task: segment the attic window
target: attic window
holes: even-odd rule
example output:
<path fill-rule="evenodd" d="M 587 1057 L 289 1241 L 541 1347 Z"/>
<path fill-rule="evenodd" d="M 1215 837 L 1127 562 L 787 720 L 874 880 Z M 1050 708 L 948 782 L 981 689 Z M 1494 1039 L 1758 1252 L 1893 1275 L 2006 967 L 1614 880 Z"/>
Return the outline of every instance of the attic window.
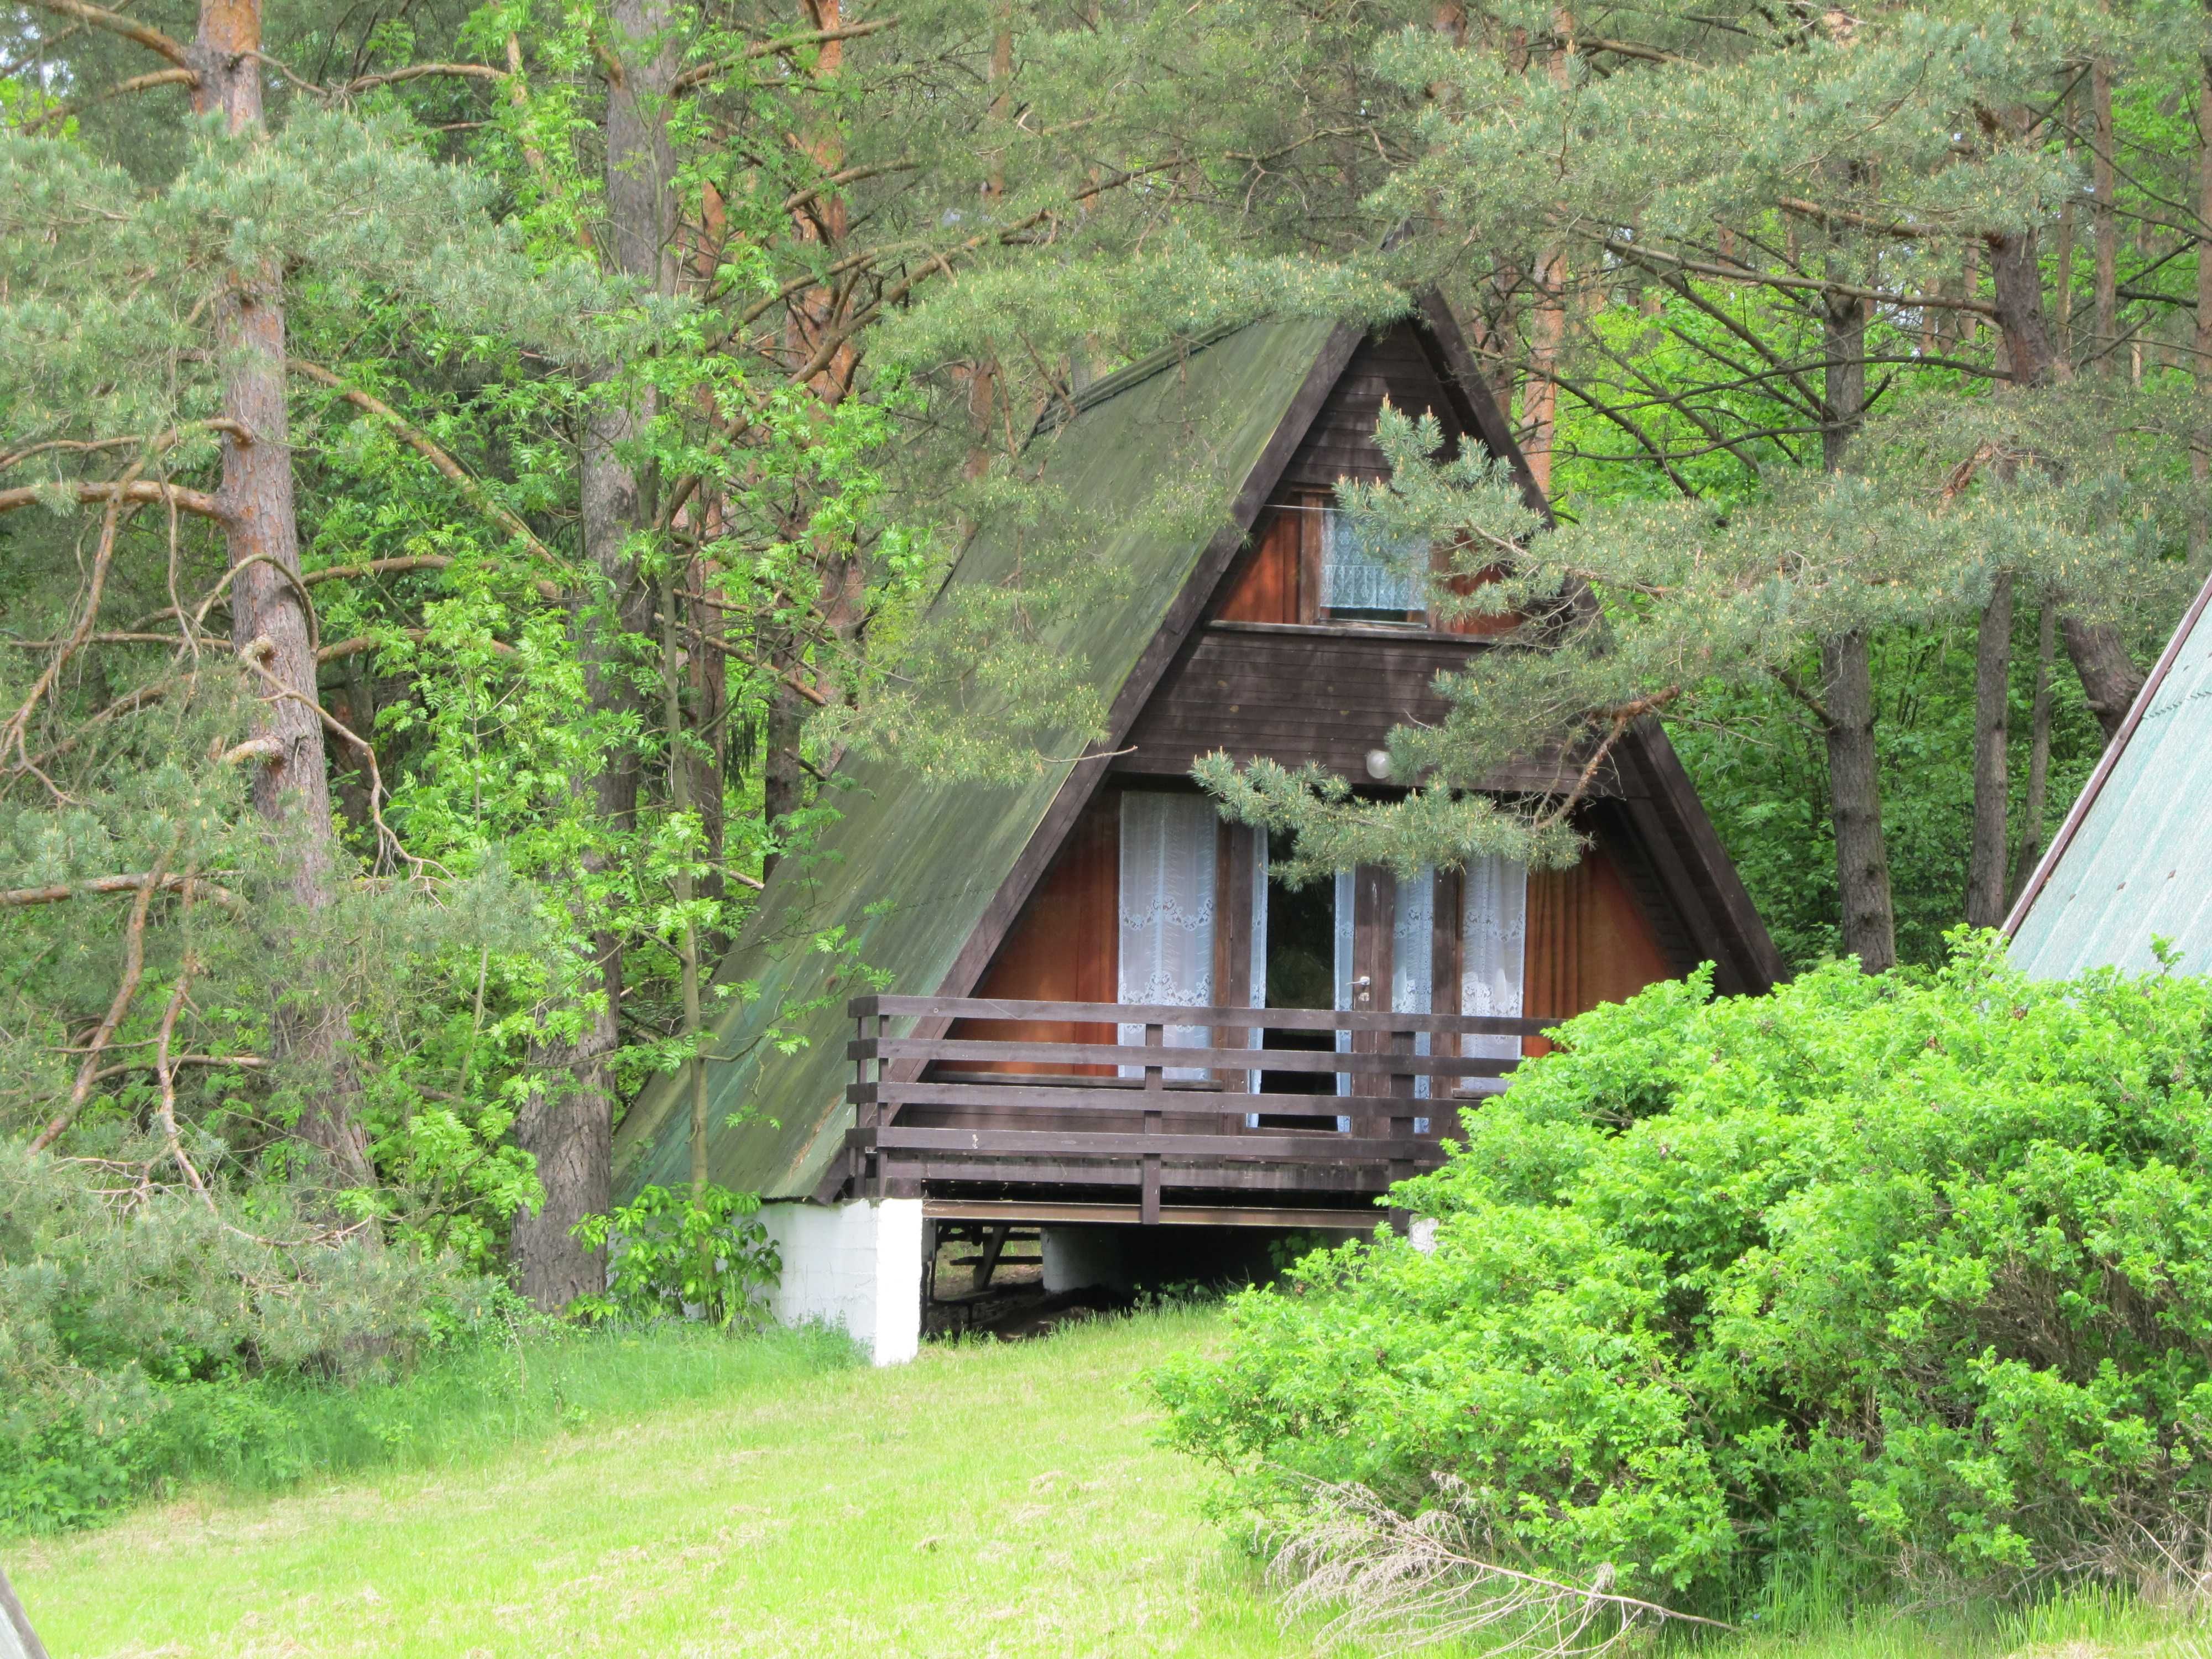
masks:
<path fill-rule="evenodd" d="M 1360 535 L 1352 517 L 1332 507 L 1324 509 L 1320 605 L 1324 613 L 1337 619 L 1404 623 L 1419 620 L 1426 610 L 1421 575 L 1430 562 L 1429 545 L 1424 538 L 1412 538 L 1389 543 L 1378 542 L 1372 534 Z"/>

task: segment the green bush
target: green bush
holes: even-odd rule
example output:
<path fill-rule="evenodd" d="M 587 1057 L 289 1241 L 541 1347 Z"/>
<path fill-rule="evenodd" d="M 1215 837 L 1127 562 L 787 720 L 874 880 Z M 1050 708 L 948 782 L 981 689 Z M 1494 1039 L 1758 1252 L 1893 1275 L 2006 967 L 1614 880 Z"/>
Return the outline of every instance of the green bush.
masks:
<path fill-rule="evenodd" d="M 1180 1361 L 1155 1377 L 1176 1441 L 1232 1471 L 1234 1500 L 1264 1516 L 1299 1510 L 1318 1480 L 1363 1482 L 1406 1512 L 1437 1503 L 1436 1474 L 1455 1477 L 1500 1559 L 1586 1581 L 1604 1575 L 1685 1606 L 1742 1607 L 1812 1572 L 1843 1571 L 1863 1590 L 1907 1585 L 1991 1592 L 2083 1573 L 2134 1574 L 2206 1558 L 2212 1453 L 2212 982 L 2172 974 L 2029 983 L 1985 937 L 1962 940 L 1948 968 L 1864 977 L 1846 963 L 1819 969 L 1765 997 L 1711 1000 L 1706 979 L 1662 985 L 1565 1026 L 1563 1052 L 1526 1067 L 1509 1094 L 1465 1115 L 1466 1138 L 1441 1170 L 1401 1187 L 1395 1200 L 1436 1224 L 1308 1257 L 1281 1286 L 1235 1297 L 1225 1357 Z"/>
<path fill-rule="evenodd" d="M 287 1380 L 349 1382 L 404 1370 L 440 1344 L 506 1327 L 516 1301 L 503 1285 L 406 1245 L 293 1242 L 318 1232 L 274 1187 L 203 1200 L 185 1188 L 116 1183 L 115 1165 L 0 1148 L 0 1529 L 77 1525 L 129 1498 L 167 1468 L 203 1464 L 269 1431 L 263 1386 Z"/>
<path fill-rule="evenodd" d="M 697 1316 L 723 1329 L 759 1328 L 769 1320 L 765 1295 L 774 1288 L 781 1272 L 779 1249 L 758 1219 L 760 1197 L 709 1185 L 695 1195 L 647 1184 L 629 1204 L 584 1217 L 572 1231 L 588 1248 L 611 1250 L 608 1293 L 579 1299 L 574 1310 L 595 1320 Z"/>

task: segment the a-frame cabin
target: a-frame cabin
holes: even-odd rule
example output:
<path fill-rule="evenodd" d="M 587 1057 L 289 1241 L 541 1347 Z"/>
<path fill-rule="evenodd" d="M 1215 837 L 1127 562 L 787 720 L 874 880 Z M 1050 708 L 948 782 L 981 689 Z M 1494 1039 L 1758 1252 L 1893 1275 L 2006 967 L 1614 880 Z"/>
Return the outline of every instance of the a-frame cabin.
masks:
<path fill-rule="evenodd" d="M 2203 805 L 2212 781 L 2212 581 L 2195 597 L 2004 924 L 2013 963 L 2034 978 L 2066 979 L 2102 966 L 2142 974 L 2159 969 L 2161 952 L 2178 952 L 2184 972 L 2212 971 L 2212 894 L 2202 884 L 2208 829 Z"/>
<path fill-rule="evenodd" d="M 1101 1273 L 1117 1236 L 1172 1253 L 1175 1225 L 1372 1228 L 1390 1181 L 1433 1164 L 1459 1105 L 1495 1091 L 1547 1024 L 1711 960 L 1723 991 L 1761 990 L 1782 971 L 1774 948 L 1662 730 L 1648 721 L 1619 745 L 1578 812 L 1591 848 L 1574 870 L 1533 874 L 1499 860 L 1407 880 L 1368 866 L 1295 892 L 1270 878 L 1263 837 L 1220 820 L 1188 775 L 1200 754 L 1320 762 L 1374 792 L 1389 728 L 1443 714 L 1434 678 L 1486 646 L 1480 634 L 1437 626 L 1415 583 L 1344 533 L 1331 493 L 1340 479 L 1388 477 L 1373 434 L 1381 402 L 1437 416 L 1451 445 L 1480 444 L 1527 471 L 1447 313 L 1437 303 L 1382 331 L 1304 319 L 1264 321 L 1177 348 L 1102 381 L 1040 422 L 1028 454 L 1061 495 L 1108 524 L 1100 550 L 1135 578 L 1060 627 L 1109 711 L 1109 740 L 1014 785 L 933 783 L 889 765 L 855 764 L 820 848 L 780 864 L 720 977 L 759 987 L 717 1035 L 709 1084 L 713 1178 L 762 1194 L 784 1260 L 778 1315 L 838 1320 L 884 1362 L 914 1352 L 940 1228 L 985 1229 L 989 1257 L 1010 1225 L 1041 1227 L 1048 1289 Z M 687 1166 L 687 1093 L 669 1079 L 646 1091 L 616 1137 L 617 1189 L 681 1182 Z M 1003 581 L 1020 556 L 1021 531 L 986 522 L 966 549 L 949 585 Z M 860 962 L 890 976 L 885 995 L 854 998 L 848 958 L 806 946 L 813 931 L 842 924 Z M 1121 511 L 1151 492 L 1199 487 L 1219 504 L 1199 522 Z M 1561 769 L 1530 763 L 1500 789 L 1559 791 Z"/>

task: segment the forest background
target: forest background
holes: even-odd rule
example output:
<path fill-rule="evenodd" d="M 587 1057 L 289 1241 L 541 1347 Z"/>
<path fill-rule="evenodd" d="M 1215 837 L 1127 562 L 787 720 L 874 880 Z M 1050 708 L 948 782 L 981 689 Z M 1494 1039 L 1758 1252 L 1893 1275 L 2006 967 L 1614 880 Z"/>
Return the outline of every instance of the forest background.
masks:
<path fill-rule="evenodd" d="M 1563 802 L 1452 810 L 1502 752 L 1664 718 L 1788 958 L 1932 963 L 1950 927 L 1998 921 L 2203 570 L 2212 425 L 2212 72 L 2197 6 L 1463 5 L 1425 0 L 742 4 L 202 0 L 20 0 L 0 21 L 0 1351 L 15 1467 L 64 1462 L 173 1384 L 402 1354 L 519 1294 L 547 1310 L 604 1293 L 608 1137 L 646 1078 L 700 1068 L 716 1011 L 749 989 L 710 978 L 767 873 L 836 809 L 836 762 L 856 744 L 952 779 L 1037 766 L 1066 730 L 1099 732 L 1076 666 L 1030 642 L 1118 576 L 1020 453 L 1038 411 L 1135 356 L 1270 311 L 1384 320 L 1435 289 L 1460 316 L 1558 520 L 1389 421 L 1400 488 L 1356 499 L 1385 536 L 1460 549 L 1453 602 L 1510 611 L 1540 651 L 1492 653 L 1456 685 L 1452 721 L 1397 740 L 1410 803 L 1377 813 L 1308 778 L 1208 773 L 1227 806 L 1298 831 L 1315 856 L 1559 848 Z M 988 510 L 1031 526 L 1019 585 L 931 603 L 969 524 Z M 852 958 L 839 933 L 786 941 Z"/>

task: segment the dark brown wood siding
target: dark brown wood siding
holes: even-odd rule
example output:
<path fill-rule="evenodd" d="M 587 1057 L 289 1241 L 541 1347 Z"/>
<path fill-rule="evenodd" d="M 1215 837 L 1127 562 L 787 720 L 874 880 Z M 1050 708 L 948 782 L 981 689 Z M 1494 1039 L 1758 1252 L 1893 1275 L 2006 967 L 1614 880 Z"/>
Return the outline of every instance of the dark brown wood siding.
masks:
<path fill-rule="evenodd" d="M 1374 435 L 1383 400 L 1415 417 L 1432 412 L 1443 429 L 1447 454 L 1455 453 L 1464 428 L 1413 327 L 1402 324 L 1361 343 L 1292 458 L 1282 479 L 1283 487 L 1333 489 L 1341 478 L 1376 481 L 1388 477 L 1389 468 Z"/>
<path fill-rule="evenodd" d="M 1313 760 L 1362 784 L 1367 781 L 1366 757 L 1383 746 L 1393 725 L 1440 722 L 1448 707 L 1433 685 L 1437 673 L 1460 667 L 1477 645 L 1462 638 L 1380 626 L 1276 627 L 1218 623 L 1206 629 L 1140 714 L 1115 766 L 1121 772 L 1182 776 L 1199 757 L 1222 749 L 1241 763 L 1264 757 L 1291 767 Z M 1534 761 L 1495 781 L 1499 790 L 1540 790 L 1571 786 L 1572 773 Z M 1599 784 L 1600 793 L 1611 791 L 1610 773 Z"/>

